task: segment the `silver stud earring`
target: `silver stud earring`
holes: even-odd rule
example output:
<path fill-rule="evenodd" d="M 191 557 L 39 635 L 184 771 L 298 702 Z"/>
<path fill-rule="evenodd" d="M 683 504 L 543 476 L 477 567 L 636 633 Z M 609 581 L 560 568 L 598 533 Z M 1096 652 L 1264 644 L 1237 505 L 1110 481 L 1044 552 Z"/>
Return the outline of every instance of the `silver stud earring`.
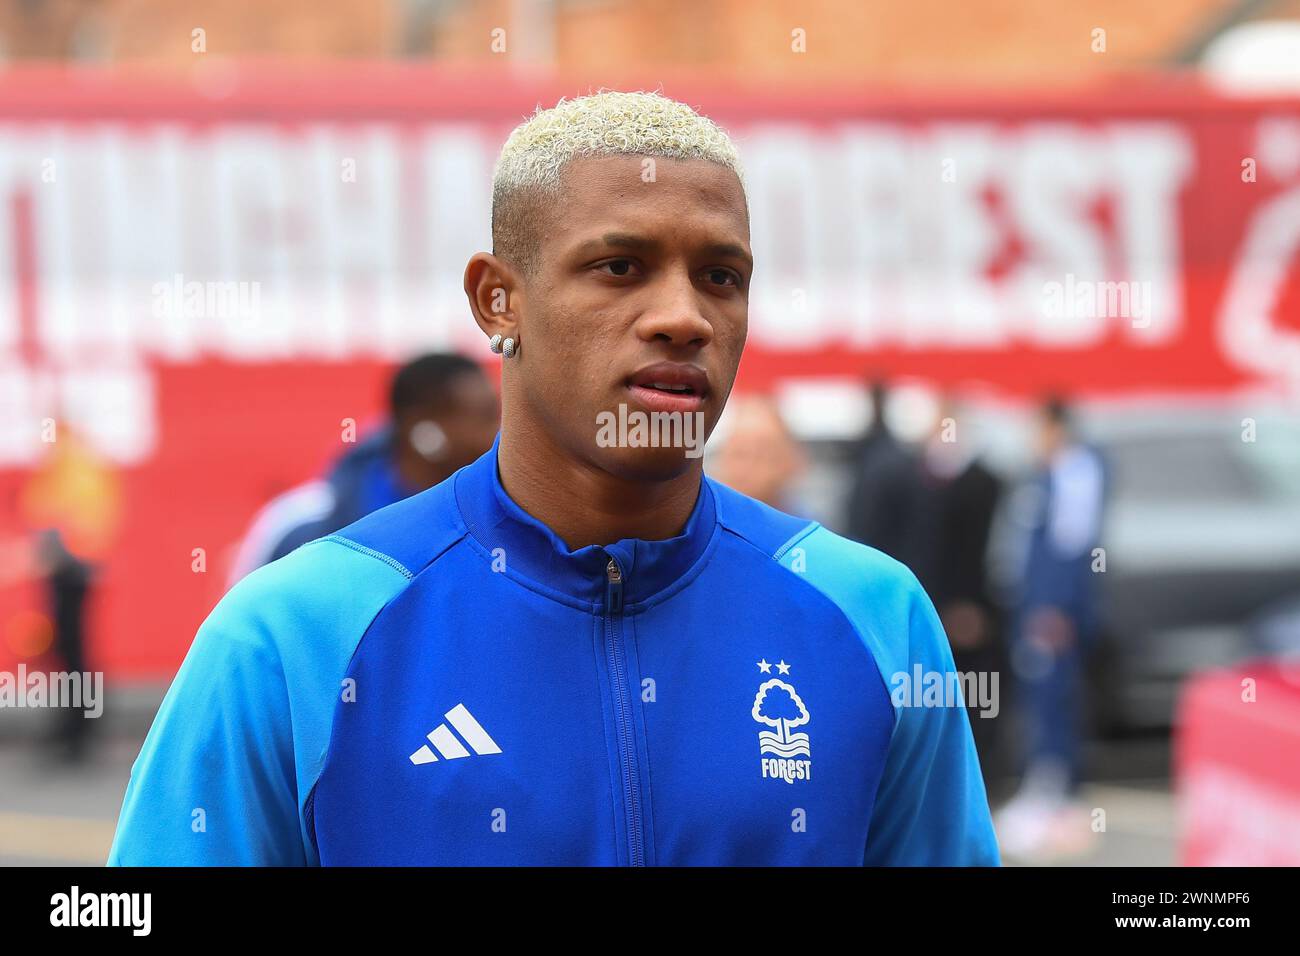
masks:
<path fill-rule="evenodd" d="M 513 358 L 517 352 L 517 346 L 515 338 L 506 338 L 502 346 L 502 353 L 505 359 Z"/>
<path fill-rule="evenodd" d="M 494 353 L 500 354 L 502 351 L 502 344 L 503 336 L 499 333 L 493 335 L 489 343 L 489 349 Z"/>

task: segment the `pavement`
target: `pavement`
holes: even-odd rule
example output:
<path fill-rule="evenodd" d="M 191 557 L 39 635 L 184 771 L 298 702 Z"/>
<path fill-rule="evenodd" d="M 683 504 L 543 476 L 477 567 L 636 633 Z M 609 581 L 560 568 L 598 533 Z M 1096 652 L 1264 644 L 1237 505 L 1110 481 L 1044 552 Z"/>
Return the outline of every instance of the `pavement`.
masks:
<path fill-rule="evenodd" d="M 28 742 L 0 740 L 0 866 L 47 865 L 102 865 L 107 858 L 123 796 L 141 740 L 120 738 L 92 741 L 87 760 L 74 764 L 52 758 L 45 747 Z"/>

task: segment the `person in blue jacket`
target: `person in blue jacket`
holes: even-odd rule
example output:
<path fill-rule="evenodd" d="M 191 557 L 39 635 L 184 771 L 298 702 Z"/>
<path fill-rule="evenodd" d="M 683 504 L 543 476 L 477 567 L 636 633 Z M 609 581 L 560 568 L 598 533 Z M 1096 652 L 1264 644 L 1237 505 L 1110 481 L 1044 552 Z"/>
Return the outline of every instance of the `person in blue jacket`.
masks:
<path fill-rule="evenodd" d="M 1016 794 L 1001 808 L 997 826 L 1007 852 L 1023 859 L 1046 859 L 1085 852 L 1095 836 L 1089 809 L 1081 800 L 1084 698 L 1087 662 L 1100 628 L 1097 576 L 1104 568 L 1102 541 L 1108 486 L 1107 465 L 1101 453 L 1082 439 L 1072 408 L 1059 396 L 1047 397 L 1036 415 L 1037 464 L 1031 480 L 1021 492 L 1016 512 L 1024 552 L 1015 597 L 1010 661 L 1018 683 L 1025 734 L 1022 778 Z"/>
<path fill-rule="evenodd" d="M 231 587 L 256 568 L 282 557 L 306 542 L 342 529 L 365 515 L 439 483 L 455 471 L 481 456 L 490 447 L 500 424 L 497 394 L 481 366 L 463 355 L 435 352 L 418 356 L 396 369 L 388 390 L 388 417 L 382 424 L 338 458 L 323 478 L 307 481 L 276 496 L 258 511 L 237 551 L 228 577 Z"/>
<path fill-rule="evenodd" d="M 377 511 L 250 574 L 224 597 L 202 626 L 135 763 L 110 857 L 111 864 L 416 865 L 997 865 L 998 851 L 964 701 L 928 691 L 951 681 L 953 658 L 933 607 L 911 572 L 888 556 L 739 494 L 703 475 L 701 450 L 728 397 L 745 344 L 752 263 L 747 202 L 736 151 L 723 130 L 688 107 L 657 94 L 604 92 L 541 110 L 510 134 L 493 173 L 492 253 L 475 253 L 464 272 L 470 307 L 491 348 L 503 355 L 501 429 L 489 453 L 432 488 Z"/>

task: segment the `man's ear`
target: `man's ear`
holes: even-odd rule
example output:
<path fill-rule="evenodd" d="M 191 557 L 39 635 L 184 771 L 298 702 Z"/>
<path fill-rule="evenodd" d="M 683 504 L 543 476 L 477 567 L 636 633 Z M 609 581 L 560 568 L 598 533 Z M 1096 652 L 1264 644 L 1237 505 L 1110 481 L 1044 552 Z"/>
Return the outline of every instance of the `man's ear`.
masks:
<path fill-rule="evenodd" d="M 480 252 L 471 256 L 464 274 L 464 288 L 476 322 L 489 338 L 497 334 L 518 339 L 520 310 L 522 303 L 522 283 L 518 273 L 510 264 L 490 253 Z"/>

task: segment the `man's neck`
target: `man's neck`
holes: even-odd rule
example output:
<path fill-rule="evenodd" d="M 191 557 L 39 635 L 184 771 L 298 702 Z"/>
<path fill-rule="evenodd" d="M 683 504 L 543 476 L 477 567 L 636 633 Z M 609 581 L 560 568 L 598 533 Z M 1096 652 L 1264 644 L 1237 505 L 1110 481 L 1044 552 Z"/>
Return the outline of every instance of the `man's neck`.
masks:
<path fill-rule="evenodd" d="M 700 489 L 702 469 L 699 465 L 667 481 L 637 481 L 622 479 L 565 453 L 538 429 L 514 431 L 503 425 L 498 461 L 500 479 L 507 495 L 527 513 L 548 526 L 572 551 L 590 545 L 607 545 L 622 539 L 662 540 L 680 535 L 692 512 Z"/>

